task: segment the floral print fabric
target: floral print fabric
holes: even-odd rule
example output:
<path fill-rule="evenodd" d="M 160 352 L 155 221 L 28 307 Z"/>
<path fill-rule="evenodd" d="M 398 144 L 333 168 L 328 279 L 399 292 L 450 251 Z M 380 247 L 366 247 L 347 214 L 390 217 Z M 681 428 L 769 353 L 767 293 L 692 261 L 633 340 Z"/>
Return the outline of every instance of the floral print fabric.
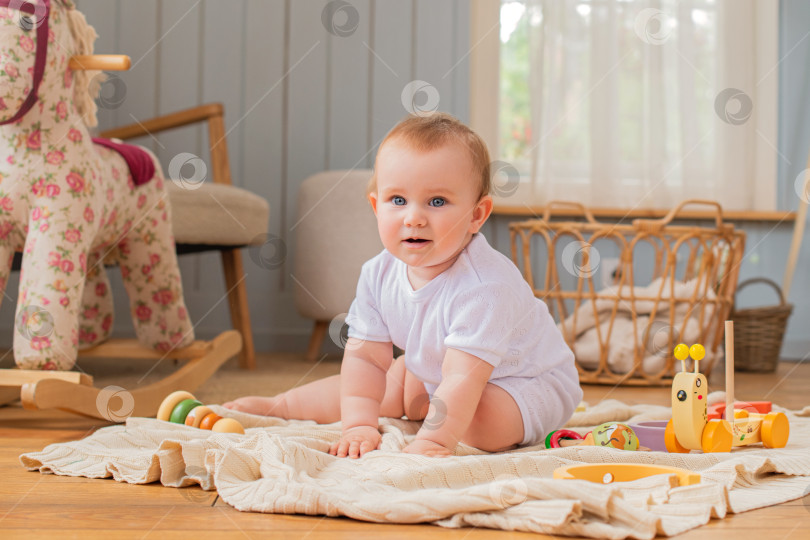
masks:
<path fill-rule="evenodd" d="M 73 106 L 73 78 L 67 62 L 74 48 L 63 3 L 53 1 L 49 22 L 47 65 L 36 104 L 21 120 L 0 127 L 0 291 L 5 289 L 15 251 L 23 253 L 14 337 L 14 356 L 18 367 L 29 369 L 71 369 L 79 349 L 97 344 L 109 337 L 113 323 L 112 294 L 103 263 L 118 262 L 129 297 L 135 332 L 143 345 L 160 350 L 187 345 L 195 338 L 185 307 L 171 229 L 170 211 L 160 166 L 154 156 L 156 175 L 151 181 L 136 187 L 122 157 L 116 151 L 94 145 L 88 130 Z M 37 42 L 36 31 L 25 30 L 15 9 L 0 7 L 0 122 L 13 117 L 30 89 Z"/>

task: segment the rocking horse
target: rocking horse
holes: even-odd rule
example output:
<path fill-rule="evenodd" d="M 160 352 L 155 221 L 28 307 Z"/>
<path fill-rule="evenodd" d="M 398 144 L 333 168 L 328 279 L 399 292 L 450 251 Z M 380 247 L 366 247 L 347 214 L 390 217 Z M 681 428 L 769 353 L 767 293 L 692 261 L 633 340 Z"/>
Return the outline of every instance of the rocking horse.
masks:
<path fill-rule="evenodd" d="M 194 341 L 193 327 L 186 312 L 171 226 L 170 209 L 159 162 L 146 149 L 110 140 L 92 138 L 87 128 L 96 125 L 94 96 L 98 93 L 100 70 L 129 69 L 128 57 L 91 55 L 96 34 L 70 0 L 0 0 L 0 125 L 0 292 L 4 291 L 15 252 L 23 252 L 13 342 L 16 369 L 0 369 L 0 399 L 19 395 L 26 408 L 59 408 L 94 417 L 111 419 L 107 408 L 97 405 L 110 391 L 94 388 L 90 376 L 71 370 L 80 351 L 82 356 L 189 360 L 183 367 L 159 382 L 129 391 L 131 408 L 127 415 L 152 416 L 167 393 L 180 389 L 193 390 L 213 374 L 224 361 L 240 352 L 242 341 L 238 332 L 228 330 L 210 342 Z M 104 264 L 118 264 L 128 294 L 137 340 L 109 340 L 113 319 L 112 295 Z"/>

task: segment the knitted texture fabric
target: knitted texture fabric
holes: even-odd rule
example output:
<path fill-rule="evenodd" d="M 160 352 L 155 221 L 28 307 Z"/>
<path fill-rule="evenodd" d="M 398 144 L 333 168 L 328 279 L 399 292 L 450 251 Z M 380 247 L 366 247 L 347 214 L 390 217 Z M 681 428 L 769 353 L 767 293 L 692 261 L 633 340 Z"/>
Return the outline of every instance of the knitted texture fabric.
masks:
<path fill-rule="evenodd" d="M 41 451 L 21 455 L 21 463 L 30 470 L 62 475 L 108 478 L 131 483 L 160 482 L 168 488 L 199 484 L 204 490 L 217 490 L 223 500 L 241 511 L 338 516 L 379 523 L 432 523 L 445 527 L 470 526 L 576 536 L 612 538 L 652 538 L 657 535 L 675 535 L 723 517 L 800 498 L 810 490 L 810 410 L 787 412 L 792 432 L 786 449 L 764 449 L 761 445 L 739 448 L 724 454 L 636 452 L 589 446 L 548 449 L 530 447 L 491 455 L 461 444 L 453 457 L 441 459 L 400 453 L 419 428 L 416 422 L 381 418 L 382 448 L 356 460 L 332 457 L 326 450 L 340 436 L 340 424 L 319 425 L 306 421 L 292 421 L 242 414 L 213 405 L 214 412 L 237 418 L 247 428 L 244 435 L 215 433 L 147 418 L 129 418 L 125 425 L 106 427 L 79 441 L 53 444 Z M 673 475 L 663 475 L 603 485 L 579 480 L 560 480 L 551 478 L 556 467 L 590 463 L 635 463 L 669 465 L 701 473 L 701 483 L 679 487 Z M 632 422 L 667 419 L 670 408 L 605 401 L 573 416 L 568 428 L 583 432 L 605 421 Z"/>

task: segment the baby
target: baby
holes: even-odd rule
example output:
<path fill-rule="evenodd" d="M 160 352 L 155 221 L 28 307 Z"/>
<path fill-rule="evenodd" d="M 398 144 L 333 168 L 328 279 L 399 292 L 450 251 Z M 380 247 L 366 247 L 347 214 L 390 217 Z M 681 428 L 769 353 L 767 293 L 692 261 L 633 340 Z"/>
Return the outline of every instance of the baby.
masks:
<path fill-rule="evenodd" d="M 479 231 L 492 211 L 489 156 L 485 143 L 477 134 L 450 115 L 438 113 L 427 117 L 411 116 L 399 123 L 385 138 L 378 152 L 368 194 L 385 250 L 363 265 L 356 296 L 347 316 L 349 331 L 340 374 L 302 386 L 273 397 L 243 397 L 224 405 L 244 412 L 328 423 L 342 421 L 342 436 L 330 449 L 331 455 L 356 458 L 378 448 L 382 439 L 377 424 L 380 416 L 424 421 L 414 440 L 403 451 L 431 456 L 451 456 L 459 441 L 488 452 L 541 443 L 546 434 L 563 426 L 583 397 L 573 357 L 542 300 L 537 299 L 512 261 L 491 247 Z M 393 344 L 405 351 L 403 356 L 393 359 Z"/>

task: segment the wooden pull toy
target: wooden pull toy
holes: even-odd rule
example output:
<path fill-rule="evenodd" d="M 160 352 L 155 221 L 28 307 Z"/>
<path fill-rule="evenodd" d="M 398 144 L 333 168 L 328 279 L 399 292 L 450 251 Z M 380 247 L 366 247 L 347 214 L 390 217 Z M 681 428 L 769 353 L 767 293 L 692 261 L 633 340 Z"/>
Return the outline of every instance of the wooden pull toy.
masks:
<path fill-rule="evenodd" d="M 608 422 L 598 426 L 584 436 L 570 430 L 557 430 L 548 434 L 545 440 L 545 448 L 557 448 L 577 445 L 611 447 L 624 450 L 639 450 L 638 438 L 630 427 L 624 424 L 613 422 Z"/>
<path fill-rule="evenodd" d="M 157 414 L 157 419 L 221 433 L 235 433 L 244 434 L 244 429 L 240 422 L 232 418 L 224 418 L 214 413 L 209 407 L 204 405 L 190 393 L 185 391 L 175 391 L 167 396 L 160 405 Z"/>
<path fill-rule="evenodd" d="M 669 452 L 687 453 L 691 450 L 701 450 L 705 452 L 729 452 L 732 448 L 762 442 L 766 448 L 781 448 L 786 445 L 789 435 L 789 423 L 785 414 L 780 412 L 757 413 L 734 408 L 733 321 L 725 321 L 726 368 L 726 390 L 725 419 L 709 419 L 707 411 L 708 386 L 706 377 L 698 371 L 698 365 L 705 355 L 705 348 L 698 343 L 688 347 L 684 344 L 677 345 L 674 350 L 674 357 L 682 363 L 682 371 L 673 378 L 671 397 L 672 419 L 668 422 L 665 432 L 665 444 Z M 687 372 L 685 361 L 690 356 L 694 361 L 694 372 Z"/>

